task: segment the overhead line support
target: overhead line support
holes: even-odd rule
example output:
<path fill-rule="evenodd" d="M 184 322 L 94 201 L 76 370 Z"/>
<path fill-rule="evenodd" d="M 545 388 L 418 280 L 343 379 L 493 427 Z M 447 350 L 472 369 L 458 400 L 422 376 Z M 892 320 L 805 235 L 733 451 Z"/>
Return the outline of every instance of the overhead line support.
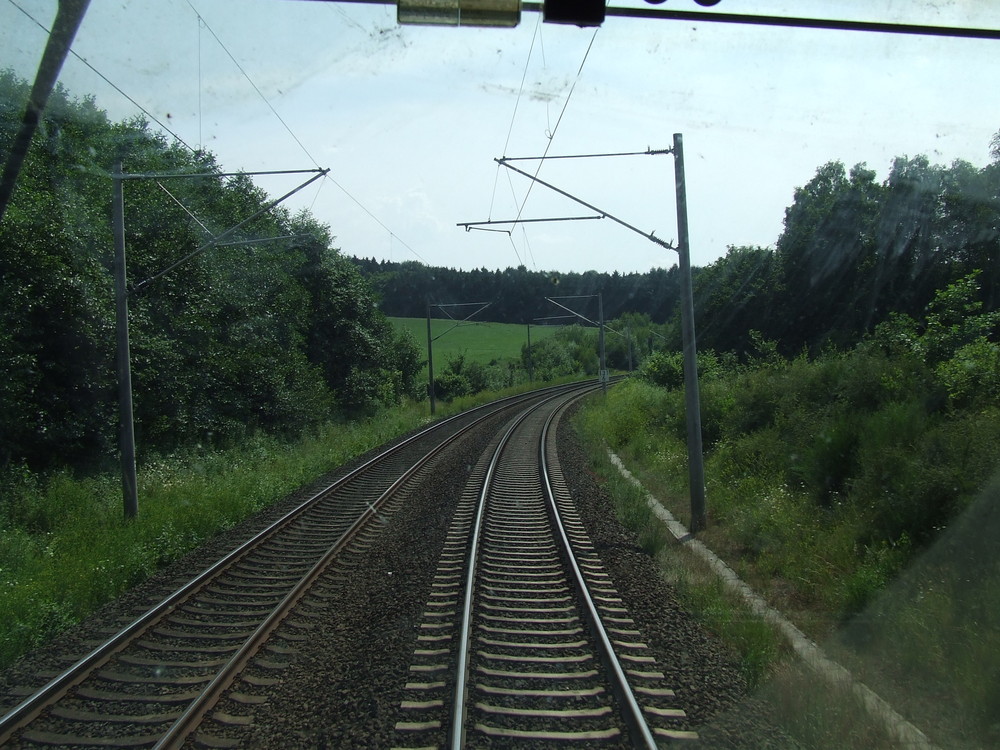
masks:
<path fill-rule="evenodd" d="M 266 173 L 315 173 L 313 177 L 279 198 L 271 201 L 252 215 L 208 241 L 158 273 L 130 288 L 127 284 L 123 185 L 126 180 L 172 178 L 207 176 L 186 174 L 141 174 L 124 173 L 122 161 L 118 159 L 110 176 L 112 180 L 112 229 L 114 249 L 114 275 L 116 318 L 116 353 L 119 399 L 119 442 L 122 477 L 124 518 L 130 521 L 138 516 L 136 459 L 128 315 L 128 297 L 210 248 L 236 243 L 226 241 L 238 230 L 254 219 L 270 211 L 284 200 L 328 173 L 330 169 L 313 169 Z M 173 195 L 166 191 L 171 198 L 179 203 Z M 221 176 L 214 173 L 208 176 Z"/>
<path fill-rule="evenodd" d="M 506 158 L 494 158 L 497 163 L 550 189 L 621 225 L 655 243 L 667 249 L 676 250 L 673 244 L 657 237 L 652 233 L 648 233 L 609 213 L 604 211 L 541 179 L 510 164 Z"/>
<path fill-rule="evenodd" d="M 673 148 L 654 151 L 650 149 L 636 154 L 673 154 L 675 166 L 675 182 L 678 241 L 676 246 L 647 233 L 553 185 L 511 165 L 506 157 L 495 159 L 496 162 L 590 209 L 599 213 L 657 244 L 678 253 L 678 263 L 681 274 L 681 317 L 684 383 L 691 513 L 691 529 L 693 533 L 703 530 L 707 524 L 704 475 L 704 466 L 694 313 L 683 152 L 683 139 L 681 133 L 674 133 Z M 600 344 L 602 352 L 602 383 L 606 377 L 603 364 L 604 328 L 602 311 L 600 331 Z M 565 309 L 570 310 L 551 299 L 547 299 Z"/>
<path fill-rule="evenodd" d="M 455 303 L 434 304 L 427 300 L 427 338 L 428 360 L 428 392 L 431 416 L 436 413 L 436 399 L 434 385 L 433 354 L 433 342 L 468 321 L 483 310 L 490 306 L 493 302 Z M 480 305 L 477 309 L 464 318 L 456 322 L 455 325 L 435 337 L 432 334 L 431 311 L 433 307 L 442 308 L 467 306 Z M 449 320 L 454 320 L 449 314 Z"/>
<path fill-rule="evenodd" d="M 456 226 L 465 227 L 466 231 L 473 229 L 478 229 L 486 225 L 503 224 L 516 224 L 588 220 L 598 220 L 606 218 L 605 214 L 593 216 L 562 217 L 503 220 L 493 220 L 474 222 L 465 222 L 457 223 Z M 508 230 L 491 230 L 494 231 L 510 231 Z"/>

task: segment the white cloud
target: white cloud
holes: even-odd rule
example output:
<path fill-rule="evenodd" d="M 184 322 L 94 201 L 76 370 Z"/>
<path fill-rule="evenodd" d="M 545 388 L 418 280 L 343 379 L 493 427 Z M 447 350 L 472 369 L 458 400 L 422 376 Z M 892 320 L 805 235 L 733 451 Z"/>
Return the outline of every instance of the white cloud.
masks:
<path fill-rule="evenodd" d="M 337 180 L 428 262 L 461 267 L 501 267 L 523 261 L 544 270 L 642 270 L 674 262 L 655 245 L 607 221 L 532 226 L 511 236 L 461 231 L 454 223 L 516 214 L 517 201 L 492 158 L 507 155 L 537 155 L 544 152 L 594 31 L 543 24 L 536 38 L 537 18 L 527 13 L 517 30 L 396 27 L 393 7 L 282 0 L 194 0 L 194 4 L 319 165 L 331 167 Z M 884 175 L 893 155 L 927 153 L 933 160 L 986 162 L 990 138 L 1000 127 L 990 83 L 1000 79 L 997 42 L 611 19 L 599 31 L 552 145 L 551 153 L 627 151 L 669 146 L 674 132 L 684 132 L 694 262 L 709 263 L 731 244 L 769 244 L 775 241 L 793 191 L 827 160 L 864 161 Z M 309 168 L 310 160 L 183 1 L 125 3 L 93 0 L 75 49 L 159 118 L 170 114 L 170 124 L 189 143 L 208 145 L 231 169 Z M 665 240 L 675 238 L 672 158 L 642 158 L 546 164 L 541 176 Z M 1000 4 L 877 0 L 727 0 L 719 10 L 998 27 Z M 297 196 L 292 206 L 312 206 L 347 252 L 402 260 L 413 256 L 333 185 Z M 9 63 L 27 76 L 45 40 L 10 4 L 0 5 L 0 48 Z M 134 109 L 72 58 L 64 68 L 63 81 L 76 95 L 93 92 L 115 118 Z M 568 215 L 587 211 L 535 186 L 524 216 Z M 55 1 L 27 3 L 43 22 L 51 22 Z M 516 193 L 523 198 L 527 181 L 512 175 Z"/>

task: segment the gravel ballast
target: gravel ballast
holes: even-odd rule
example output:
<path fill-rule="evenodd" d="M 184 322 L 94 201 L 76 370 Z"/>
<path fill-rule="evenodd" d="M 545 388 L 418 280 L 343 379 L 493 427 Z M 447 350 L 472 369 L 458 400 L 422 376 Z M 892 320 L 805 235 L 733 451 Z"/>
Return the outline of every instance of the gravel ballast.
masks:
<path fill-rule="evenodd" d="M 384 527 L 371 544 L 354 551 L 326 573 L 316 596 L 307 597 L 291 620 L 307 637 L 282 642 L 280 664 L 263 680 L 253 690 L 267 701 L 253 707 L 252 723 L 210 730 L 245 747 L 306 748 L 390 748 L 419 622 L 453 511 L 469 474 L 491 436 L 483 430 L 477 438 L 445 453 L 431 482 L 426 482 L 384 520 Z M 559 432 L 561 465 L 586 527 L 629 610 L 677 694 L 679 704 L 698 728 L 703 740 L 688 746 L 731 748 L 796 747 L 769 724 L 762 708 L 748 700 L 736 657 L 681 608 L 672 589 L 662 579 L 653 560 L 640 549 L 634 536 L 615 520 L 613 507 L 589 471 L 589 463 L 567 419 L 562 419 Z M 261 527 L 315 491 L 309 487 L 174 564 L 82 624 L 0 675 L 0 693 L 4 710 L 17 703 L 20 688 L 40 686 L 49 675 L 66 667 L 70 656 L 85 654 L 95 640 L 121 627 Z M 217 708 L 225 716 L 248 711 L 225 698 Z M 248 676 L 264 674 L 258 666 L 249 667 Z"/>

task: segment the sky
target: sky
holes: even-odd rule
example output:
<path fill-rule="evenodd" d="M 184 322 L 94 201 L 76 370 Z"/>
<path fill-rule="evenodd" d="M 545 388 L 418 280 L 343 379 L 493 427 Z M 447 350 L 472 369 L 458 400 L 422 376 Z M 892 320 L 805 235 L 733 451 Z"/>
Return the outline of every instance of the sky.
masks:
<path fill-rule="evenodd" d="M 72 50 L 192 148 L 208 148 L 227 170 L 330 169 L 330 175 L 289 200 L 289 209 L 307 208 L 330 228 L 344 254 L 467 269 L 524 265 L 536 271 L 642 272 L 676 264 L 676 253 L 607 219 L 495 226 L 512 232 L 464 231 L 460 222 L 591 215 L 591 211 L 497 164 L 495 158 L 630 152 L 670 148 L 675 132 L 683 135 L 692 262 L 700 267 L 720 258 L 730 246 L 774 246 L 793 195 L 825 162 L 865 163 L 884 180 L 894 157 L 923 154 L 945 166 L 960 158 L 982 167 L 990 161 L 990 141 L 1000 129 L 1000 41 L 609 18 L 598 30 L 540 23 L 539 14 L 525 13 L 516 29 L 398 26 L 394 6 L 295 0 L 92 0 Z M 673 156 L 640 156 L 514 163 L 604 212 L 671 243 L 677 239 Z M 713 11 L 1000 28 L 1000 4 L 981 0 L 722 0 Z M 55 16 L 56 0 L 0 0 L 0 65 L 32 78 L 47 36 L 24 12 L 47 27 Z M 72 55 L 59 78 L 75 97 L 91 93 L 114 120 L 138 114 L 137 107 Z M 259 186 L 277 197 L 298 183 L 288 177 L 258 177 Z M 669 10 L 705 10 L 690 0 L 669 0 Z"/>

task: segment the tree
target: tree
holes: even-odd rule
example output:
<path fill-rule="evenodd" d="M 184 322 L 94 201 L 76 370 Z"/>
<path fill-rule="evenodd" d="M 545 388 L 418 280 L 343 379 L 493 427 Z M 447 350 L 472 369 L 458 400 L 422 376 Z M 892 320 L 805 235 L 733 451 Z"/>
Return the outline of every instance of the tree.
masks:
<path fill-rule="evenodd" d="M 111 457 L 115 440 L 115 340 L 111 272 L 111 168 L 119 158 L 130 172 L 209 174 L 161 185 L 152 180 L 129 181 L 124 192 L 135 418 L 140 454 L 197 442 L 229 443 L 257 430 L 289 433 L 343 412 L 367 411 L 413 394 L 421 360 L 413 343 L 397 335 L 377 307 L 375 294 L 356 269 L 333 248 L 331 231 L 304 212 L 292 218 L 282 207 L 263 212 L 230 238 L 237 244 L 217 244 L 165 274 L 160 272 L 233 224 L 262 210 L 269 198 L 245 175 L 225 179 L 213 156 L 170 143 L 140 118 L 112 124 L 91 99 L 76 102 L 57 86 L 28 155 L 13 200 L 0 227 L 0 360 L 4 366 L 0 397 L 0 465 L 16 461 L 39 467 L 65 463 L 90 468 Z M 27 83 L 8 72 L 0 75 L 4 103 L 27 97 Z M 0 108 L 0 136 L 7 137 L 20 112 Z"/>
<path fill-rule="evenodd" d="M 793 204 L 786 210 L 784 230 L 777 243 L 776 250 L 780 271 L 776 301 L 784 322 L 775 327 L 774 334 L 788 353 L 806 346 L 815 351 L 829 341 L 843 343 L 858 335 L 874 306 L 871 300 L 856 293 L 864 287 L 863 280 L 870 271 L 874 252 L 873 221 L 877 211 L 880 188 L 874 181 L 874 172 L 859 163 L 847 175 L 843 163 L 834 161 L 822 166 L 810 182 L 795 191 Z"/>
<path fill-rule="evenodd" d="M 732 351 L 740 355 L 746 354 L 751 348 L 750 329 L 769 332 L 781 326 L 781 315 L 776 303 L 778 281 L 775 254 L 770 248 L 750 247 L 730 247 L 725 257 L 698 271 L 694 278 L 694 302 L 699 348 L 705 347 L 723 351 Z"/>

